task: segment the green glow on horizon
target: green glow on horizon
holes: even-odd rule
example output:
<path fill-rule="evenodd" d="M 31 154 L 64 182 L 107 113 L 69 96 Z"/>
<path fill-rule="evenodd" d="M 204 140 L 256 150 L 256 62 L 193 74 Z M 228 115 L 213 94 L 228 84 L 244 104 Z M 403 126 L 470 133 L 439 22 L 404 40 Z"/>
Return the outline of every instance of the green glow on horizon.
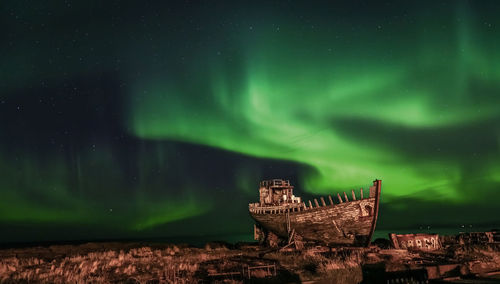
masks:
<path fill-rule="evenodd" d="M 120 190 L 123 186 L 113 184 L 100 184 L 106 188 L 106 194 L 99 197 L 101 190 L 92 193 L 91 187 L 98 185 L 95 181 L 88 185 L 83 182 L 76 189 L 65 183 L 71 173 L 66 167 L 66 163 L 56 157 L 51 161 L 51 165 L 47 166 L 28 158 L 22 159 L 23 166 L 14 164 L 6 165 L 0 155 L 0 171 L 11 178 L 0 181 L 3 196 L 0 200 L 0 222 L 7 223 L 21 223 L 60 224 L 110 225 L 117 228 L 140 231 L 202 214 L 210 209 L 210 200 L 202 202 L 191 194 L 191 189 L 187 188 L 183 190 L 183 194 L 177 197 L 169 196 L 157 196 L 153 199 L 149 198 L 144 190 L 139 190 L 126 197 L 125 203 Z M 113 159 L 109 156 L 92 153 L 85 157 L 84 164 L 100 164 L 107 169 L 106 174 L 109 179 L 117 175 L 108 169 L 112 169 Z M 20 167 L 23 171 L 15 171 Z M 85 190 L 85 195 L 79 193 Z"/>
<path fill-rule="evenodd" d="M 139 213 L 143 216 L 136 222 L 133 228 L 138 231 L 169 223 L 175 221 L 182 220 L 191 217 L 200 215 L 210 210 L 210 205 L 206 202 L 200 202 L 192 198 L 189 198 L 185 200 L 166 200 L 161 202 L 149 200 L 143 200 L 139 198 L 140 207 L 143 210 Z"/>

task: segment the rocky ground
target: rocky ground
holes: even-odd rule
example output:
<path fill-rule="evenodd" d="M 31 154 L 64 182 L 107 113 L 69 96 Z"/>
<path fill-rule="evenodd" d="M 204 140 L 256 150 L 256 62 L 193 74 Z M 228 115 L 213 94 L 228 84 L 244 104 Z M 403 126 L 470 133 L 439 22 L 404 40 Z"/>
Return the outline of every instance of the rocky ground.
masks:
<path fill-rule="evenodd" d="M 209 283 L 217 282 L 222 283 L 415 283 L 442 282 L 469 283 L 494 283 L 481 281 L 495 281 L 496 271 L 500 271 L 500 245 L 495 244 L 468 246 L 451 246 L 435 252 L 418 252 L 405 250 L 385 249 L 375 245 L 362 249 L 333 248 L 310 246 L 302 251 L 286 250 L 276 251 L 260 247 L 256 244 L 242 244 L 232 245 L 221 243 L 209 243 L 203 249 L 181 245 L 129 243 L 88 243 L 80 245 L 59 245 L 40 247 L 1 249 L 0 254 L 0 283 L 36 282 L 51 283 Z"/>

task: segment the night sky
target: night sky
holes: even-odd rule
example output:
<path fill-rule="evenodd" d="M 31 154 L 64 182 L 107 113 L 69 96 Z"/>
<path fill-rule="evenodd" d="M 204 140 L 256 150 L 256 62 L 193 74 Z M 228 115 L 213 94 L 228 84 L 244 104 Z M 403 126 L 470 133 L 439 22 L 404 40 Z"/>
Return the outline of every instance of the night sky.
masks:
<path fill-rule="evenodd" d="M 0 242 L 201 236 L 252 234 L 253 224 L 247 211 L 248 203 L 258 201 L 258 181 L 269 178 L 287 178 L 296 185 L 296 195 L 308 198 L 368 186 L 375 177 L 384 180 L 378 229 L 469 224 L 500 225 L 500 3 L 496 1 L 449 1 L 259 1 L 88 1 L 0 1 Z"/>

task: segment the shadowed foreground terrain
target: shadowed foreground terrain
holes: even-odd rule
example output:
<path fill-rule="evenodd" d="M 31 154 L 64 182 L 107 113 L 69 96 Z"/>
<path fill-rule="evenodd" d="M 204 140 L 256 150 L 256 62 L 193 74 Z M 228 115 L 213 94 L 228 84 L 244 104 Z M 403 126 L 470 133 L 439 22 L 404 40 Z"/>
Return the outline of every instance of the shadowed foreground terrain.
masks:
<path fill-rule="evenodd" d="M 425 283 L 429 281 L 477 281 L 460 283 L 495 283 L 493 282 L 476 282 L 481 279 L 495 277 L 495 272 L 500 270 L 500 245 L 495 244 L 468 246 L 451 246 L 436 252 L 418 252 L 399 249 L 383 249 L 384 245 L 353 249 L 335 249 L 324 247 L 310 247 L 300 252 L 291 250 L 285 251 L 272 251 L 260 247 L 255 244 L 243 244 L 231 245 L 223 243 L 208 243 L 203 249 L 182 245 L 128 243 L 89 243 L 80 245 L 57 245 L 42 247 L 0 249 L 0 283 L 31 282 L 70 283 L 124 283 L 209 283 L 213 282 L 246 283 L 396 283 L 404 278 L 407 283 Z"/>

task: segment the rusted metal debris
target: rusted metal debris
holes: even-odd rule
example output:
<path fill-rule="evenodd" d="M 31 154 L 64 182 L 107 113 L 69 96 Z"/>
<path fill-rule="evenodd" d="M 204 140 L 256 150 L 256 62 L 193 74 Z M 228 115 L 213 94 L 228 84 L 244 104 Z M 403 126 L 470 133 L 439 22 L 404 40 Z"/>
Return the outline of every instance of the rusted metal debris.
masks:
<path fill-rule="evenodd" d="M 269 277 L 276 276 L 277 274 L 276 266 L 277 265 L 273 264 L 271 265 L 267 265 L 251 266 L 247 266 L 243 268 L 243 275 L 244 275 L 249 279 L 256 276 L 261 277 Z"/>
<path fill-rule="evenodd" d="M 221 272 L 216 270 L 210 271 L 207 275 L 209 279 L 221 279 L 219 280 L 228 279 L 236 279 L 245 278 L 247 279 L 258 278 L 275 277 L 277 274 L 277 269 L 276 264 L 271 264 L 269 265 L 259 265 L 255 266 L 245 265 L 241 267 L 241 271 L 225 271 Z"/>
<path fill-rule="evenodd" d="M 475 245 L 500 243 L 500 232 L 494 231 L 487 232 L 471 232 L 465 233 L 463 232 L 453 236 L 441 236 L 437 234 L 396 234 L 392 233 L 388 235 L 392 246 L 397 249 L 404 249 L 420 251 L 434 251 L 442 249 L 446 245 Z"/>
<path fill-rule="evenodd" d="M 465 233 L 463 232 L 457 235 L 456 239 L 460 245 L 468 244 L 470 245 L 475 244 L 496 243 L 500 243 L 500 232 L 496 231 L 490 231 L 488 232 L 471 232 Z"/>
<path fill-rule="evenodd" d="M 398 234 L 390 233 L 389 237 L 393 247 L 397 249 L 419 250 L 424 251 L 433 251 L 441 249 L 442 247 L 440 240 L 439 235 L 435 234 Z"/>
<path fill-rule="evenodd" d="M 254 235 L 255 239 L 272 247 L 287 246 L 294 244 L 297 249 L 303 248 L 303 242 L 316 242 L 324 245 L 361 246 L 368 246 L 376 224 L 381 190 L 381 180 L 375 180 L 369 190 L 369 198 L 363 198 L 363 189 L 361 189 L 357 199 L 354 189 L 350 191 L 353 199 L 349 200 L 347 193 L 343 193 L 344 199 L 337 193 L 338 203 L 334 202 L 332 196 L 328 196 L 329 204 L 323 198 L 313 200 L 314 204 L 310 201 L 306 202 L 293 194 L 293 187 L 288 180 L 274 179 L 261 182 L 259 190 L 259 202 L 249 204 L 249 211 L 251 216 L 256 222 L 254 229 Z"/>

